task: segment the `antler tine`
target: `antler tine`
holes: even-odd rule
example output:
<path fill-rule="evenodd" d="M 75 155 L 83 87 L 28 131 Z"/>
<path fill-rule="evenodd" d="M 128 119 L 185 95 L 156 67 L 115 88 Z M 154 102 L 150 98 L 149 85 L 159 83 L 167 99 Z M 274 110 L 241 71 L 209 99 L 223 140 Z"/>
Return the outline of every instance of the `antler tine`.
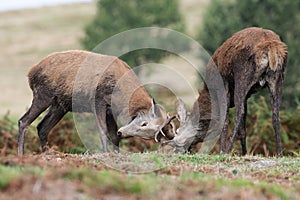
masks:
<path fill-rule="evenodd" d="M 175 118 L 176 118 L 176 115 L 172 115 L 169 119 L 168 117 L 168 120 L 163 123 L 159 129 L 160 130 L 155 133 L 155 137 L 154 138 L 157 143 L 158 141 L 158 139 L 157 138 L 160 132 L 165 138 L 166 136 L 162 129 L 164 128 L 162 127 L 164 127 L 168 124 Z"/>
<path fill-rule="evenodd" d="M 159 134 L 159 133 L 163 133 L 162 134 L 165 138 L 166 136 L 162 130 L 160 127 L 160 130 L 155 133 L 155 138 L 154 136 L 155 142 L 159 142 L 157 138 Z"/>
<path fill-rule="evenodd" d="M 169 118 L 168 119 L 161 127 L 163 127 L 170 123 L 174 118 L 177 118 L 177 115 L 173 115 Z"/>

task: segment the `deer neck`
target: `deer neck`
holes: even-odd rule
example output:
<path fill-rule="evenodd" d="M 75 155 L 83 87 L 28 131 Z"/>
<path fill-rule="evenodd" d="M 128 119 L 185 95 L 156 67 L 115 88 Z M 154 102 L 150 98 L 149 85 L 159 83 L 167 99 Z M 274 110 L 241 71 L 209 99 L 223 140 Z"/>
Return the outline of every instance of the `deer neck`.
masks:
<path fill-rule="evenodd" d="M 199 93 L 199 96 L 197 100 L 199 113 L 200 113 L 200 120 L 210 120 L 211 118 L 211 98 L 208 90 L 206 86 L 205 85 Z"/>

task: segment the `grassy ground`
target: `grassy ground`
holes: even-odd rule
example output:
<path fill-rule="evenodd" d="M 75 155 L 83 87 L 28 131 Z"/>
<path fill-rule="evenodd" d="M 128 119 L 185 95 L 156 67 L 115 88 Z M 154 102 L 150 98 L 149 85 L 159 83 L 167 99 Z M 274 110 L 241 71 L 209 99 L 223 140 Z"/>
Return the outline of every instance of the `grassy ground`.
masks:
<path fill-rule="evenodd" d="M 21 158 L 10 156 L 0 159 L 0 172 L 1 178 L 0 183 L 1 199 L 50 199 L 108 199 L 112 198 L 123 199 L 236 199 L 300 199 L 300 162 L 299 158 L 268 158 L 248 156 L 244 157 L 211 155 L 173 155 L 151 153 L 146 155 L 151 157 L 159 168 L 155 171 L 148 173 L 136 174 L 129 172 L 137 164 L 126 163 L 126 168 L 122 172 L 109 168 L 103 164 L 102 159 L 114 157 L 115 161 L 122 165 L 124 161 L 121 155 L 108 154 L 99 156 L 87 154 L 83 155 L 65 154 L 52 151 L 46 154 L 27 156 Z M 134 156 L 145 156 L 145 154 L 135 154 Z"/>

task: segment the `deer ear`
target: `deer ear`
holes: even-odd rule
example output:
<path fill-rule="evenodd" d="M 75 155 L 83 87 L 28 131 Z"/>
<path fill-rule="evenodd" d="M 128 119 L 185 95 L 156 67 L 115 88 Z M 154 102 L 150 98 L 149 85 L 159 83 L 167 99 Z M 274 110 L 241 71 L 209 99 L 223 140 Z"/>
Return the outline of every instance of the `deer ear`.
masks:
<path fill-rule="evenodd" d="M 154 99 L 152 99 L 151 114 L 150 112 L 151 116 L 151 117 L 156 118 L 162 118 L 167 119 L 167 115 L 163 107 L 158 104 L 155 103 Z"/>
<path fill-rule="evenodd" d="M 181 98 L 176 99 L 178 100 L 178 104 L 177 108 L 178 120 L 181 122 L 179 123 L 183 123 L 186 122 L 187 118 L 187 110 L 185 105 Z"/>
<path fill-rule="evenodd" d="M 151 102 L 151 114 L 150 112 L 151 116 L 155 116 L 155 112 L 156 108 L 155 110 L 156 106 L 156 103 L 154 99 L 152 97 Z"/>

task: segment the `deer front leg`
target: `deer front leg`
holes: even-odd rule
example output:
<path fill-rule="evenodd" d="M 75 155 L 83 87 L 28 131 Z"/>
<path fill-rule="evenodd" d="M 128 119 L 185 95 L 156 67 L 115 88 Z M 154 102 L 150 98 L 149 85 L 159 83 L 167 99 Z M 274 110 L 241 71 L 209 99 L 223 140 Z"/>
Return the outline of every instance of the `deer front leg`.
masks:
<path fill-rule="evenodd" d="M 119 152 L 119 147 L 120 137 L 118 137 L 117 132 L 118 128 L 117 130 L 117 125 L 115 121 L 112 113 L 110 111 L 108 114 L 107 112 L 106 119 L 107 125 L 109 137 L 113 145 L 114 150 L 115 152 Z"/>
<path fill-rule="evenodd" d="M 96 122 L 99 133 L 100 138 L 102 145 L 102 149 L 103 153 L 104 153 L 108 152 L 107 143 L 107 136 L 108 130 L 106 120 L 106 112 L 107 108 L 106 104 L 102 103 L 101 104 L 97 106 L 95 114 L 96 118 Z"/>
<path fill-rule="evenodd" d="M 229 142 L 228 147 L 226 153 L 229 153 L 232 149 L 234 139 L 236 135 L 240 130 L 241 132 L 241 136 L 242 150 L 243 155 L 246 154 L 246 130 L 243 130 L 241 131 L 241 128 L 245 128 L 245 126 L 243 125 L 245 122 L 246 112 L 245 108 L 246 102 L 246 96 L 247 92 L 245 91 L 240 91 L 235 91 L 235 97 L 234 97 L 236 112 L 234 123 L 234 128 L 231 136 Z"/>
<path fill-rule="evenodd" d="M 229 119 L 228 116 L 228 111 L 225 117 L 224 125 L 221 133 L 220 146 L 220 153 L 223 154 L 221 153 L 226 153 L 226 141 L 228 130 Z"/>

